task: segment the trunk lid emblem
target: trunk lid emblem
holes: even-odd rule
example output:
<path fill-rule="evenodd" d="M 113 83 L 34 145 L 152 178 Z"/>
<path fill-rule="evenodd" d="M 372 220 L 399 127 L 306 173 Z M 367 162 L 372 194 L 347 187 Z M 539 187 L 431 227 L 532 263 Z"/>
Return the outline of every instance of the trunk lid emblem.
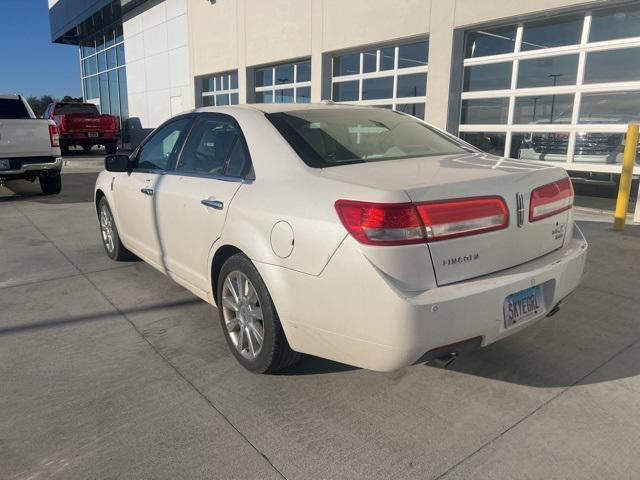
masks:
<path fill-rule="evenodd" d="M 518 192 L 516 195 L 517 217 L 517 224 L 518 228 L 521 228 L 524 222 L 524 215 L 525 211 L 524 206 L 524 197 L 522 193 Z"/>

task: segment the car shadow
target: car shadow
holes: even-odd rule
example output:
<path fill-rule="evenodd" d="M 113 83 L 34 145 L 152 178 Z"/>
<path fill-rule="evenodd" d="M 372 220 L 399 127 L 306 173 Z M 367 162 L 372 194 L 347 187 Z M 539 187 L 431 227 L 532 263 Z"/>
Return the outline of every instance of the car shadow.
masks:
<path fill-rule="evenodd" d="M 18 202 L 26 200 L 44 204 L 60 204 L 93 202 L 94 196 L 94 184 L 99 172 L 83 172 L 79 173 L 64 173 L 62 176 L 62 190 L 60 194 L 54 195 L 42 195 L 38 180 L 31 182 L 20 180 L 9 181 L 0 188 L 0 202 Z"/>

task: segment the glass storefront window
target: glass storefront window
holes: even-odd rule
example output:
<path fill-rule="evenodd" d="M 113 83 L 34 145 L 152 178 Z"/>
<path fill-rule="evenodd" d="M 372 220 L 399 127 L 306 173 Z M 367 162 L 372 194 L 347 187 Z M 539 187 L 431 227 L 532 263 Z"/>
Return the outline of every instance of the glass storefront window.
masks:
<path fill-rule="evenodd" d="M 101 72 L 107 70 L 107 66 L 106 53 L 103 51 L 97 55 L 98 63 L 98 70 Z"/>
<path fill-rule="evenodd" d="M 275 90 L 275 103 L 292 103 L 294 100 L 294 88 L 283 89 Z"/>
<path fill-rule="evenodd" d="M 584 16 L 571 15 L 573 16 L 555 17 L 547 19 L 529 22 L 524 23 L 521 51 L 525 51 L 555 47 L 578 44 L 580 43 L 581 36 L 584 20 Z"/>
<path fill-rule="evenodd" d="M 302 62 L 297 64 L 296 71 L 296 82 L 304 82 L 311 81 L 311 65 L 310 60 L 306 62 Z"/>
<path fill-rule="evenodd" d="M 100 97 L 98 82 L 98 76 L 92 76 L 84 79 L 85 91 L 85 99 L 95 99 Z"/>
<path fill-rule="evenodd" d="M 574 162 L 585 163 L 610 164 L 618 164 L 622 163 L 626 133 L 577 132 L 574 154 Z"/>
<path fill-rule="evenodd" d="M 294 83 L 294 67 L 293 63 L 288 65 L 280 65 L 275 67 L 275 85 Z"/>
<path fill-rule="evenodd" d="M 102 114 L 110 114 L 109 90 L 107 74 L 105 73 L 99 75 L 100 107 L 100 109 Z"/>
<path fill-rule="evenodd" d="M 463 92 L 494 90 L 509 89 L 511 84 L 512 68 L 512 62 L 501 62 L 499 63 L 493 63 L 485 65 L 469 66 L 464 68 Z"/>
<path fill-rule="evenodd" d="M 393 97 L 393 77 L 382 77 L 363 80 L 362 95 L 362 100 L 370 100 L 390 98 Z"/>
<path fill-rule="evenodd" d="M 106 51 L 107 65 L 107 69 L 112 69 L 117 67 L 116 53 L 116 49 L 115 48 L 111 48 Z"/>
<path fill-rule="evenodd" d="M 256 70 L 255 75 L 255 79 L 256 87 L 269 86 L 273 85 L 273 68 L 264 68 Z"/>
<path fill-rule="evenodd" d="M 202 99 L 203 106 L 213 106 L 232 105 L 238 103 L 238 76 L 237 71 L 230 72 L 206 77 L 200 79 L 203 94 Z M 216 95 L 209 95 L 215 91 Z"/>
<path fill-rule="evenodd" d="M 390 47 L 388 48 L 382 48 L 380 51 L 380 70 L 391 70 L 395 68 L 395 47 Z"/>
<path fill-rule="evenodd" d="M 473 58 L 510 53 L 514 52 L 517 27 L 516 25 L 509 25 L 509 26 L 485 29 L 474 30 L 467 33 L 465 52 L 465 58 Z"/>
<path fill-rule="evenodd" d="M 587 53 L 585 69 L 585 74 L 584 83 L 592 84 L 593 83 L 635 81 L 640 80 L 640 47 L 631 48 L 599 51 Z"/>
<path fill-rule="evenodd" d="M 255 101 L 259 103 L 293 103 L 299 95 L 300 99 L 299 102 L 305 102 L 308 97 L 310 101 L 311 79 L 311 63 L 309 59 L 298 62 L 279 64 L 255 70 Z M 340 69 L 347 64 L 343 62 L 341 65 L 339 61 L 334 63 L 334 68 Z"/>
<path fill-rule="evenodd" d="M 301 87 L 297 89 L 296 94 L 296 103 L 310 103 L 311 99 L 311 88 L 309 87 Z"/>
<path fill-rule="evenodd" d="M 116 116 L 120 116 L 120 103 L 119 99 L 118 78 L 118 72 L 115 70 L 111 70 L 113 71 L 108 72 L 109 91 L 110 105 L 110 110 L 111 114 Z"/>
<path fill-rule="evenodd" d="M 360 73 L 360 53 L 350 53 L 333 57 L 333 76 L 338 76 L 351 75 Z"/>
<path fill-rule="evenodd" d="M 353 81 L 339 82 L 333 84 L 333 101 L 355 101 L 359 100 L 359 83 L 358 79 Z"/>
<path fill-rule="evenodd" d="M 519 65 L 517 85 L 518 88 L 545 87 L 568 85 L 575 85 L 576 81 L 578 61 L 578 54 L 546 57 L 535 59 L 521 60 Z"/>
<path fill-rule="evenodd" d="M 83 75 L 86 76 L 95 75 L 98 71 L 97 59 L 96 56 L 92 56 L 82 61 L 83 69 Z"/>
<path fill-rule="evenodd" d="M 412 103 L 410 104 L 396 104 L 395 110 L 401 112 L 406 113 L 418 118 L 423 119 L 425 118 L 425 103 Z"/>
<path fill-rule="evenodd" d="M 368 73 L 375 72 L 377 68 L 377 50 L 371 50 L 363 52 L 363 73 Z"/>
<path fill-rule="evenodd" d="M 627 5 L 623 7 L 617 7 L 613 9 L 597 10 L 592 13 L 589 41 L 594 42 L 634 37 L 640 36 L 640 6 Z"/>
<path fill-rule="evenodd" d="M 530 132 L 526 133 L 512 133 L 510 157 L 528 160 L 566 162 L 567 156 L 569 137 L 569 132 Z"/>
<path fill-rule="evenodd" d="M 502 157 L 504 154 L 506 138 L 506 133 L 496 132 L 462 132 L 460 136 L 463 140 L 485 152 Z"/>
<path fill-rule="evenodd" d="M 405 97 L 417 97 L 426 95 L 427 81 L 427 72 L 424 73 L 420 73 L 398 76 L 397 83 L 397 91 L 396 95 L 398 98 Z"/>
<path fill-rule="evenodd" d="M 461 124 L 502 124 L 507 122 L 509 98 L 492 98 L 490 99 L 477 99 L 463 100 L 462 107 Z"/>
<path fill-rule="evenodd" d="M 514 124 L 522 124 L 571 123 L 572 117 L 574 98 L 573 94 L 565 95 L 550 95 L 530 96 L 516 97 L 515 102 L 513 121 Z"/>
<path fill-rule="evenodd" d="M 429 45 L 427 40 L 415 43 L 400 45 L 398 49 L 399 54 L 398 59 L 398 69 L 426 66 L 428 62 L 428 51 Z"/>
<path fill-rule="evenodd" d="M 626 124 L 640 121 L 640 91 L 626 91 L 583 93 L 582 98 L 579 119 L 579 123 L 604 124 Z"/>
<path fill-rule="evenodd" d="M 117 64 L 118 66 L 122 66 L 126 64 L 125 55 L 125 51 L 124 44 L 118 44 L 116 48 Z"/>

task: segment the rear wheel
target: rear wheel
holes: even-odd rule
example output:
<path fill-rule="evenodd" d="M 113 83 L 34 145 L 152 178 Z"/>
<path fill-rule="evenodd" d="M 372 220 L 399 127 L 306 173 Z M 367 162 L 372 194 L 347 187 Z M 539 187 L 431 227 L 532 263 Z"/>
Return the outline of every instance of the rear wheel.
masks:
<path fill-rule="evenodd" d="M 105 196 L 99 201 L 98 210 L 101 236 L 103 245 L 108 256 L 115 261 L 121 261 L 130 259 L 134 256 L 121 242 L 113 216 Z"/>
<path fill-rule="evenodd" d="M 105 145 L 105 149 L 107 154 L 112 155 L 110 154 L 115 154 L 117 150 L 117 144 L 115 143 L 110 143 Z"/>
<path fill-rule="evenodd" d="M 40 175 L 39 181 L 42 192 L 45 195 L 50 195 L 59 194 L 61 191 L 61 177 L 60 172 L 56 170 L 51 170 L 47 176 Z"/>
<path fill-rule="evenodd" d="M 82 147 L 85 153 L 86 151 L 87 153 L 91 151 L 92 147 L 92 145 L 83 145 L 83 147 Z"/>
<path fill-rule="evenodd" d="M 288 367 L 296 362 L 300 355 L 292 350 L 287 341 L 274 305 L 264 282 L 251 261 L 243 254 L 235 254 L 224 263 L 219 276 L 217 290 L 218 308 L 221 325 L 229 347 L 239 363 L 249 370 L 258 373 L 270 373 Z"/>

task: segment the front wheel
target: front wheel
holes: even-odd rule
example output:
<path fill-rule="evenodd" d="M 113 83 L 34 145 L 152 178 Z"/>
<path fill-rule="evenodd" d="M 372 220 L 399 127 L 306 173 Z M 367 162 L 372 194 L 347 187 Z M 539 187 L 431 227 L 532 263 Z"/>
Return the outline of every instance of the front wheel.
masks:
<path fill-rule="evenodd" d="M 217 293 L 219 317 L 228 346 L 240 364 L 249 370 L 258 373 L 271 373 L 294 364 L 299 358 L 299 354 L 291 349 L 288 343 L 274 305 L 265 284 L 256 268 L 244 254 L 236 254 L 228 259 L 223 265 L 218 280 Z"/>
<path fill-rule="evenodd" d="M 39 181 L 42 193 L 45 195 L 51 195 L 60 194 L 62 185 L 61 182 L 61 176 L 60 171 L 54 170 L 49 172 L 47 176 L 42 175 L 39 177 Z"/>
<path fill-rule="evenodd" d="M 99 201 L 98 209 L 101 237 L 105 251 L 110 258 L 116 261 L 123 261 L 133 258 L 133 254 L 128 250 L 124 246 L 120 240 L 118 232 L 111 210 L 105 197 Z"/>

